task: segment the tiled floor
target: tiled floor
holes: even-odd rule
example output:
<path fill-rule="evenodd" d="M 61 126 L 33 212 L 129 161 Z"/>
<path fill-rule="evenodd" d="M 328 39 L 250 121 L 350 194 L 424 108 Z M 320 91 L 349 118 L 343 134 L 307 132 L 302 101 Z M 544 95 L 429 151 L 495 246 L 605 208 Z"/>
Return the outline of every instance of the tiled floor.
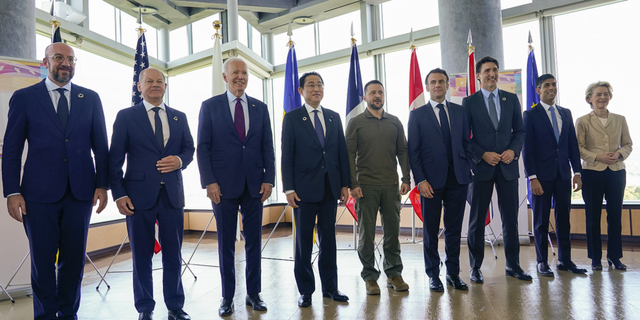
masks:
<path fill-rule="evenodd" d="M 290 226 L 283 226 L 276 232 L 264 251 L 262 287 L 262 295 L 269 308 L 268 312 L 256 312 L 245 306 L 243 242 L 237 244 L 237 268 L 238 280 L 235 301 L 235 312 L 229 319 L 476 319 L 640 319 L 640 255 L 636 247 L 625 248 L 623 262 L 629 266 L 629 271 L 623 272 L 605 268 L 600 272 L 589 271 L 587 275 L 580 276 L 558 271 L 555 278 L 538 277 L 535 271 L 535 251 L 533 246 L 521 246 L 521 266 L 534 277 L 533 282 L 525 282 L 505 277 L 503 247 L 497 247 L 498 259 L 494 258 L 490 247 L 486 247 L 486 258 L 482 269 L 485 277 L 484 285 L 471 284 L 468 280 L 468 252 L 465 245 L 461 251 L 461 276 L 471 289 L 467 292 L 457 291 L 448 286 L 443 293 L 433 293 L 428 290 L 428 279 L 425 275 L 421 244 L 409 241 L 403 236 L 402 256 L 404 264 L 403 278 L 411 286 L 409 291 L 400 293 L 385 288 L 386 278 L 383 274 L 378 281 L 382 288 L 382 294 L 378 296 L 366 296 L 364 284 L 359 275 L 361 266 L 353 246 L 353 235 L 348 231 L 338 233 L 338 259 L 339 289 L 350 297 L 349 303 L 337 303 L 322 297 L 319 283 L 310 308 L 299 308 L 296 303 L 298 297 L 291 259 L 293 252 Z M 110 285 L 110 290 L 103 284 L 96 290 L 99 278 L 91 266 L 87 265 L 83 286 L 79 319 L 138 319 L 133 303 L 131 273 L 109 273 L 106 278 Z M 216 319 L 221 294 L 219 268 L 191 265 L 197 279 L 187 270 L 182 278 L 187 299 L 184 309 L 195 319 Z M 0 301 L 0 320 L 32 319 L 32 298 L 22 296 L 12 305 L 10 301 Z M 207 234 L 191 263 L 217 265 L 217 242 L 214 234 Z M 167 319 L 166 309 L 162 301 L 161 270 L 154 271 L 156 306 L 155 319 Z M 183 258 L 188 261 L 200 234 L 192 233 L 185 236 Z M 131 270 L 130 251 L 120 254 L 111 271 Z M 572 254 L 577 264 L 587 268 L 590 264 L 584 248 L 574 248 Z M 103 273 L 112 257 L 103 257 L 95 261 Z M 154 266 L 160 267 L 161 256 L 154 257 Z M 440 239 L 440 253 L 444 256 L 444 242 Z M 555 256 L 550 256 L 550 263 L 555 271 Z M 271 230 L 264 228 L 264 240 Z M 441 270 L 442 281 L 446 270 Z"/>

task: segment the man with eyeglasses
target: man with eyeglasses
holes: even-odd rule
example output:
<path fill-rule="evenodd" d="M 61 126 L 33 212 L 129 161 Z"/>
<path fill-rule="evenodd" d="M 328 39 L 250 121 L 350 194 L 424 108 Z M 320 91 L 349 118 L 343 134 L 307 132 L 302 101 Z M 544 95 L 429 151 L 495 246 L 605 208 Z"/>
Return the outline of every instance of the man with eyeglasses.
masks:
<path fill-rule="evenodd" d="M 99 202 L 97 213 L 101 212 L 107 204 L 108 172 L 107 168 L 108 142 L 102 105 L 98 93 L 71 83 L 74 73 L 76 59 L 72 47 L 62 43 L 53 43 L 46 48 L 43 63 L 50 73 L 46 79 L 32 86 L 16 91 L 10 100 L 7 126 L 4 138 L 2 170 L 3 187 L 9 213 L 15 220 L 23 223 L 29 241 L 31 261 L 31 282 L 34 306 L 34 319 L 76 319 L 80 301 L 80 287 L 83 275 L 87 235 L 93 206 Z M 27 139 L 29 144 L 26 160 L 22 171 L 22 155 Z"/>
<path fill-rule="evenodd" d="M 317 232 L 319 244 L 318 270 L 321 278 L 323 296 L 339 302 L 346 302 L 349 298 L 338 290 L 336 254 L 335 223 L 338 200 L 341 204 L 347 201 L 349 196 L 348 189 L 350 182 L 349 165 L 343 127 L 339 114 L 320 105 L 324 95 L 323 81 L 319 73 L 309 71 L 300 78 L 298 90 L 305 100 L 304 105 L 289 112 L 284 117 L 282 135 L 282 173 L 283 185 L 288 203 L 294 210 L 294 220 L 296 235 L 295 261 L 294 272 L 300 296 L 298 302 L 299 307 L 309 307 L 312 302 L 312 294 L 315 290 L 315 282 L 311 259 L 313 248 L 314 228 L 317 219 Z"/>

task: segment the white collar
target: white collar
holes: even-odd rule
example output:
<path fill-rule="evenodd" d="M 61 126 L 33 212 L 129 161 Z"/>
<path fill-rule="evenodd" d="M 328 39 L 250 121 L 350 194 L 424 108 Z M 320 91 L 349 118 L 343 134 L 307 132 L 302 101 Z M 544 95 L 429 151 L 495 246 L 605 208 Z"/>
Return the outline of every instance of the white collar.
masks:
<path fill-rule="evenodd" d="M 71 90 L 71 83 L 70 81 L 68 82 L 63 86 L 59 86 L 51 81 L 48 76 L 45 80 L 45 84 L 47 88 L 48 91 L 51 91 L 56 90 L 60 88 L 63 88 L 70 92 Z"/>
<path fill-rule="evenodd" d="M 147 112 L 156 106 L 150 103 L 145 100 L 143 100 L 143 103 L 145 108 Z M 166 105 L 163 103 L 161 103 L 158 107 L 166 112 L 166 108 L 165 110 Z"/>
<path fill-rule="evenodd" d="M 317 110 L 321 115 L 323 112 L 321 104 L 317 109 L 315 109 L 311 106 L 309 104 L 305 103 L 305 107 L 308 113 L 310 114 L 315 110 Z"/>

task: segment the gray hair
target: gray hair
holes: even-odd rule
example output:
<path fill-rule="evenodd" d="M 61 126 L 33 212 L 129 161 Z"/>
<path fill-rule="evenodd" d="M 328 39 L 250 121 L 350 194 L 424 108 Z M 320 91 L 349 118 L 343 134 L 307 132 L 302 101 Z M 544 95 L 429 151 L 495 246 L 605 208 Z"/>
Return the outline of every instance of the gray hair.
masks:
<path fill-rule="evenodd" d="M 229 57 L 223 64 L 223 73 L 227 73 L 229 64 L 232 62 L 237 61 L 244 63 L 248 70 L 248 66 L 246 62 L 242 59 L 238 57 Z"/>

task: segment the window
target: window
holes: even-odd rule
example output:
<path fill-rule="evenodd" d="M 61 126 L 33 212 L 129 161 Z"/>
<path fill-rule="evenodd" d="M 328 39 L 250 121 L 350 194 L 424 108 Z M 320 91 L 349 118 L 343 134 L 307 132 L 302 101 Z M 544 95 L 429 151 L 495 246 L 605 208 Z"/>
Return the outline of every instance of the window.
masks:
<path fill-rule="evenodd" d="M 216 14 L 192 23 L 192 32 L 193 52 L 195 53 L 203 51 L 212 48 L 214 43 L 212 37 L 215 33 L 215 29 L 213 27 L 213 22 L 220 19 L 218 14 Z M 222 30 L 220 28 L 219 33 L 222 34 Z"/>
<path fill-rule="evenodd" d="M 260 32 L 255 28 L 251 26 L 252 34 L 252 49 L 257 55 L 262 56 L 262 36 Z"/>
<path fill-rule="evenodd" d="M 358 44 L 362 44 L 362 35 L 361 28 L 360 11 L 358 10 L 326 20 L 322 21 L 318 23 L 319 32 L 320 54 L 336 51 L 342 49 L 349 48 L 351 45 L 351 26 L 353 22 L 354 39 L 358 40 Z"/>
<path fill-rule="evenodd" d="M 293 34 L 291 38 L 295 43 L 296 57 L 299 60 L 315 56 L 315 37 L 314 24 L 291 30 Z M 274 36 L 274 53 L 275 55 L 274 59 L 275 65 L 283 64 L 286 63 L 286 59 L 289 49 L 287 45 L 289 38 L 286 32 L 278 35 Z"/>
<path fill-rule="evenodd" d="M 136 18 L 123 11 L 120 12 L 121 20 L 121 43 L 131 48 L 135 49 L 137 44 L 138 36 L 138 31 L 139 25 Z M 157 33 L 156 29 L 144 23 L 143 22 L 142 28 L 146 30 L 145 37 L 147 49 L 149 56 L 157 57 Z M 144 22 L 144 15 L 143 20 Z"/>
<path fill-rule="evenodd" d="M 640 116 L 640 112 L 636 106 L 635 99 L 636 85 L 632 80 L 638 69 L 637 65 L 632 62 L 636 59 L 637 44 L 629 39 L 640 39 L 640 32 L 635 23 L 636 13 L 640 11 L 640 1 L 626 1 L 555 17 L 558 76 L 558 94 L 561 106 L 571 109 L 574 120 L 591 112 L 591 108 L 585 101 L 585 90 L 589 84 L 601 80 L 610 82 L 614 90 L 614 97 L 608 107 L 611 112 L 624 115 L 630 127 L 631 139 L 636 142 L 640 141 L 640 131 L 633 126 L 633 121 Z M 626 161 L 627 181 L 625 200 L 640 200 L 640 193 L 635 190 L 640 184 L 640 155 L 634 151 Z M 582 200 L 579 195 L 572 198 Z"/>
<path fill-rule="evenodd" d="M 240 16 L 238 16 L 238 41 L 248 47 L 248 34 L 247 27 L 249 26 L 246 20 Z"/>
<path fill-rule="evenodd" d="M 538 67 L 538 75 L 541 75 L 542 57 L 542 49 L 540 42 L 539 22 L 537 20 L 528 22 L 503 28 L 504 66 L 501 66 L 501 70 L 522 69 L 522 79 L 527 79 L 527 61 L 529 52 L 528 39 L 529 32 L 531 32 L 533 41 L 532 46 L 533 46 L 536 59 L 536 63 Z M 527 86 L 525 85 L 526 81 L 522 81 L 522 95 L 523 99 L 522 104 L 523 109 L 526 109 Z M 476 60 L 483 58 L 476 56 Z"/>
<path fill-rule="evenodd" d="M 116 9 L 109 4 L 103 1 L 91 1 L 88 6 L 89 18 L 88 16 L 90 30 L 108 38 L 112 40 L 116 39 L 115 35 L 116 25 L 115 15 Z"/>
<path fill-rule="evenodd" d="M 392 0 L 381 4 L 381 12 L 383 24 L 383 37 L 388 38 L 403 34 L 407 34 L 413 29 L 415 31 L 431 27 L 438 26 L 439 22 L 438 0 L 423 0 L 419 1 L 411 0 Z"/>
<path fill-rule="evenodd" d="M 187 28 L 188 27 L 184 26 L 174 30 L 170 32 L 170 60 L 172 61 L 187 56 L 189 51 L 188 45 Z"/>

